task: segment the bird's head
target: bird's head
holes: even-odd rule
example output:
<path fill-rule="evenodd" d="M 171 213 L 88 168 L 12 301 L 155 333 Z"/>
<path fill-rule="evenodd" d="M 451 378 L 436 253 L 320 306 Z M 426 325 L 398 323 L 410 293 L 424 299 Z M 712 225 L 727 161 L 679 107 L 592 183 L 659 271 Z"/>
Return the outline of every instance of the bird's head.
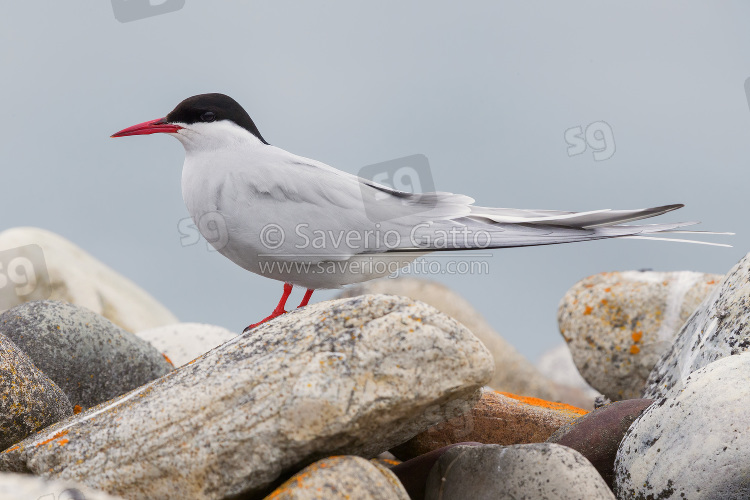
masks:
<path fill-rule="evenodd" d="M 167 133 L 179 139 L 187 148 L 192 145 L 198 147 L 221 143 L 226 140 L 239 140 L 243 138 L 263 144 L 268 144 L 263 138 L 253 121 L 240 104 L 227 95 L 216 93 L 195 95 L 182 101 L 165 117 L 149 121 L 132 126 L 115 133 L 110 137 L 120 137 L 136 135 L 145 135 L 157 133 Z"/>

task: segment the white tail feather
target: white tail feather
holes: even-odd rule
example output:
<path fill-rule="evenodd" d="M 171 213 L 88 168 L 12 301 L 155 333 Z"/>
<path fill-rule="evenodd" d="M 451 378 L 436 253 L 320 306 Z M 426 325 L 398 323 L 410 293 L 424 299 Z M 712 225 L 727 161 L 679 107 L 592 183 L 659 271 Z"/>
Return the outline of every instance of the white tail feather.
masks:
<path fill-rule="evenodd" d="M 646 236 L 624 236 L 621 238 L 637 239 L 672 242 L 685 243 L 699 244 L 711 246 L 723 247 L 732 248 L 732 245 L 716 243 L 693 240 L 680 239 L 670 238 L 654 237 Z"/>

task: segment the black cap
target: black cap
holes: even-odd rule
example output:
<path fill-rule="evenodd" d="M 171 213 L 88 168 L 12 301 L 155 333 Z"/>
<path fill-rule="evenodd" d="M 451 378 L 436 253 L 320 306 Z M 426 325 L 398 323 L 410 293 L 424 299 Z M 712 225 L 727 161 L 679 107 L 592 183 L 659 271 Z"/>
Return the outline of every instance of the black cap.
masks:
<path fill-rule="evenodd" d="M 184 123 L 188 124 L 224 120 L 229 120 L 247 130 L 265 144 L 269 144 L 261 135 L 256 125 L 242 106 L 229 96 L 218 93 L 211 93 L 192 96 L 184 100 L 173 109 L 166 117 L 168 123 Z"/>

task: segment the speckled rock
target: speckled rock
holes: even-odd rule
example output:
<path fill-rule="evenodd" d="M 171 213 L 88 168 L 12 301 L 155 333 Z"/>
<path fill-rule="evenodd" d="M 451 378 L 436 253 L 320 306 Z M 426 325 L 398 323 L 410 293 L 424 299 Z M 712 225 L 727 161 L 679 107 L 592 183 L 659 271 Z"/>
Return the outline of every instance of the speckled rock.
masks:
<path fill-rule="evenodd" d="M 14 343 L 5 336 L 0 333 L 0 407 L 0 451 L 25 438 L 30 434 L 73 414 L 72 406 L 62 390 L 43 373 L 34 364 Z"/>
<path fill-rule="evenodd" d="M 351 297 L 367 294 L 385 294 L 403 296 L 424 302 L 434 307 L 463 324 L 486 346 L 493 355 L 495 367 L 495 373 L 488 385 L 495 389 L 556 401 L 562 401 L 566 391 L 559 391 L 556 383 L 543 376 L 532 363 L 525 358 L 510 344 L 497 333 L 474 307 L 463 298 L 445 286 L 433 281 L 414 278 L 384 278 L 352 286 L 341 292 L 340 297 Z"/>
<path fill-rule="evenodd" d="M 47 480 L 43 478 L 26 474 L 0 473 L 0 500 L 119 500 L 121 497 L 115 497 L 102 492 L 96 491 L 76 483 L 61 481 Z"/>
<path fill-rule="evenodd" d="M 338 456 L 321 460 L 310 465 L 292 477 L 267 497 L 267 500 L 340 500 L 360 499 L 365 500 L 409 500 L 409 496 L 395 475 L 388 469 L 378 464 L 356 456 Z"/>
<path fill-rule="evenodd" d="M 575 421 L 560 428 L 546 441 L 570 447 L 581 453 L 595 467 L 611 489 L 614 479 L 614 463 L 619 444 L 629 427 L 640 414 L 655 401 L 648 399 L 635 399 L 615 402 L 599 408 Z"/>
<path fill-rule="evenodd" d="M 567 447 L 549 443 L 539 443 L 511 446 L 489 445 L 470 447 L 459 446 L 452 448 L 442 455 L 431 471 L 427 481 L 425 500 L 539 500 L 543 499 L 556 500 L 614 500 L 614 495 L 591 464 L 578 452 Z"/>
<path fill-rule="evenodd" d="M 698 308 L 681 329 L 675 341 L 659 360 L 649 376 L 647 385 L 644 391 L 644 397 L 657 399 L 673 388 L 681 386 L 690 373 L 726 356 L 746 351 L 750 348 L 750 254 L 748 254 L 723 278 L 703 304 Z"/>
<path fill-rule="evenodd" d="M 176 366 L 181 366 L 205 353 L 237 336 L 237 334 L 219 326 L 195 323 L 176 323 L 178 324 L 164 326 L 134 333 L 140 338 L 147 341 L 170 360 Z"/>
<path fill-rule="evenodd" d="M 0 455 L 0 469 L 78 480 L 92 487 L 129 498 L 191 499 L 198 498 L 219 499 L 242 493 L 256 499 L 278 480 L 325 456 L 348 454 L 372 457 L 446 419 L 468 411 L 479 397 L 479 388 L 490 379 L 493 367 L 490 353 L 465 327 L 430 306 L 404 298 L 380 295 L 326 302 L 298 309 L 243 334 L 165 376 L 122 397 L 64 421 L 21 443 L 18 449 Z"/>
<path fill-rule="evenodd" d="M 630 427 L 619 447 L 615 464 L 615 490 L 620 498 L 676 498 L 729 500 L 750 498 L 750 413 L 747 408 L 750 397 L 750 353 L 743 353 L 718 360 L 690 374 L 682 388 L 675 388 L 643 412 Z"/>
<path fill-rule="evenodd" d="M 562 298 L 558 311 L 558 322 L 561 333 L 569 347 L 578 370 L 590 385 L 613 401 L 640 397 L 649 374 L 659 358 L 669 347 L 680 327 L 720 280 L 722 276 L 691 272 L 655 272 L 628 271 L 603 273 L 588 277 L 574 285 Z"/>
<path fill-rule="evenodd" d="M 401 460 L 408 460 L 440 448 L 465 441 L 505 445 L 543 442 L 561 426 L 575 421 L 589 412 L 585 410 L 560 403 L 550 402 L 535 398 L 525 397 L 484 389 L 481 398 L 470 412 L 434 426 L 390 451 Z"/>
<path fill-rule="evenodd" d="M 84 308 L 57 301 L 37 301 L 20 305 L 0 315 L 0 332 L 8 337 L 33 360 L 34 364 L 59 386 L 64 391 L 71 403 L 84 409 L 118 396 L 169 372 L 173 368 L 159 352 L 146 342 L 123 330 L 104 318 Z"/>
<path fill-rule="evenodd" d="M 0 294 L 0 313 L 24 302 L 45 299 L 58 300 L 84 307 L 108 319 L 125 330 L 133 332 L 179 322 L 173 314 L 142 289 L 66 239 L 52 232 L 32 227 L 19 227 L 0 232 L 0 251 L 12 249 L 32 262 L 39 260 L 35 257 L 41 247 L 43 255 L 44 273 L 38 273 L 40 279 L 33 293 L 25 296 Z"/>

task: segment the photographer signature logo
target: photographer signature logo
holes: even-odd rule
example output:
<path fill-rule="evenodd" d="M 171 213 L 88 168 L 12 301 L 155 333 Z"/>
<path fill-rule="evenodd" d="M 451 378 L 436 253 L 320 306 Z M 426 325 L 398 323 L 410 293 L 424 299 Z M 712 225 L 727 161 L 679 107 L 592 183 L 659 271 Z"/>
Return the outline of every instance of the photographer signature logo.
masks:
<path fill-rule="evenodd" d="M 115 18 L 122 23 L 130 22 L 147 18 L 177 11 L 184 7 L 185 0 L 111 0 L 113 10 Z"/>
<path fill-rule="evenodd" d="M 611 158 L 614 154 L 616 149 L 613 131 L 610 125 L 604 121 L 596 121 L 586 126 L 585 129 L 581 126 L 572 127 L 566 130 L 564 134 L 565 139 L 568 145 L 567 151 L 569 157 L 579 155 L 584 153 L 590 148 L 593 152 L 593 157 L 595 161 L 602 161 Z"/>

